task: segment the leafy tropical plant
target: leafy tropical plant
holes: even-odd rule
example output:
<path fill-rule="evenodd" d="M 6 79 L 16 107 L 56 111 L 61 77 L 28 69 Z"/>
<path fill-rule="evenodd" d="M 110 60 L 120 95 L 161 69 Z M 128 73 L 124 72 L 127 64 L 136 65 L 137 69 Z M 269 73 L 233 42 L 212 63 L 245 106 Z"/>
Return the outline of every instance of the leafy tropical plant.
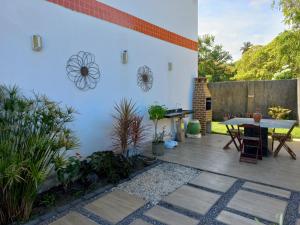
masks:
<path fill-rule="evenodd" d="M 65 191 L 69 188 L 72 182 L 79 178 L 80 171 L 81 165 L 80 159 L 80 155 L 77 154 L 76 156 L 72 156 L 65 159 L 63 155 L 59 156 L 57 156 L 54 160 L 55 170 L 57 174 L 57 177 L 59 181 L 63 186 Z"/>
<path fill-rule="evenodd" d="M 252 43 L 248 41 L 249 42 L 244 42 L 243 45 L 240 50 L 242 51 L 242 55 L 243 54 L 250 49 L 253 45 Z"/>
<path fill-rule="evenodd" d="M 129 147 L 132 143 L 131 134 L 131 129 L 134 119 L 135 116 L 137 112 L 135 104 L 130 100 L 129 101 L 126 99 L 122 99 L 120 103 L 115 105 L 114 109 L 116 111 L 113 117 L 115 121 L 114 121 L 112 137 L 113 142 L 113 146 L 116 152 L 120 153 L 126 156 L 127 156 L 127 152 Z"/>
<path fill-rule="evenodd" d="M 292 110 L 284 108 L 280 106 L 273 106 L 275 107 L 270 107 L 268 110 L 269 117 L 270 116 L 274 119 L 288 119 L 290 114 L 292 111 Z"/>
<path fill-rule="evenodd" d="M 163 105 L 151 105 L 148 109 L 148 111 L 150 118 L 154 123 L 154 138 L 153 143 L 160 143 L 162 141 L 160 137 L 161 137 L 161 134 L 158 134 L 158 124 L 159 120 L 163 119 L 167 111 L 167 108 Z"/>
<path fill-rule="evenodd" d="M 110 151 L 104 151 L 102 152 L 96 152 L 89 156 L 88 159 L 93 170 L 94 171 L 96 172 L 99 177 L 103 177 L 107 178 L 109 182 L 116 183 L 121 179 L 126 178 L 130 175 L 131 167 L 130 163 L 127 158 L 126 158 L 121 154 L 115 154 L 114 152 Z"/>
<path fill-rule="evenodd" d="M 40 186 L 45 180 L 53 167 L 53 159 L 58 155 L 77 146 L 77 141 L 72 132 L 67 126 L 73 120 L 74 110 L 71 108 L 63 108 L 55 102 L 49 100 L 47 97 L 35 95 L 31 98 L 24 97 L 17 87 L 0 86 L 0 194 L 0 224 L 2 225 L 11 223 L 18 220 L 27 220 L 31 214 L 33 202 L 35 201 Z"/>

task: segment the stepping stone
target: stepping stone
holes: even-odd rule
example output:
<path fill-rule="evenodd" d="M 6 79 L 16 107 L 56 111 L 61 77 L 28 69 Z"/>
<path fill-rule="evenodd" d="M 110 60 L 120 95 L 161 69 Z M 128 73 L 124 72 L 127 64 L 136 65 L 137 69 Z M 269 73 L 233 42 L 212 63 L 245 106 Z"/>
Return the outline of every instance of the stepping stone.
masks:
<path fill-rule="evenodd" d="M 240 190 L 235 195 L 231 201 L 229 202 L 228 207 L 257 217 L 260 218 L 273 222 L 277 223 L 280 214 L 284 214 L 287 206 L 287 202 L 259 194 L 253 193 L 248 191 Z"/>
<path fill-rule="evenodd" d="M 145 201 L 133 195 L 131 195 L 126 192 L 120 190 L 116 190 L 114 191 L 101 197 L 85 206 L 86 209 L 92 212 L 102 218 L 114 224 L 118 223 L 119 222 L 132 213 L 141 207 L 146 203 Z"/>
<path fill-rule="evenodd" d="M 199 221 L 184 215 L 168 209 L 158 206 L 156 206 L 154 207 L 145 213 L 145 215 L 149 217 L 165 224 L 172 225 L 196 225 L 200 222 Z"/>
<path fill-rule="evenodd" d="M 201 174 L 190 182 L 189 183 L 199 186 L 222 192 L 226 192 L 234 183 L 236 180 L 236 179 L 229 177 L 215 174 L 206 172 L 202 172 Z"/>
<path fill-rule="evenodd" d="M 262 192 L 275 195 L 278 196 L 286 198 L 290 198 L 291 192 L 277 188 L 267 186 L 250 182 L 246 182 L 243 186 L 245 188 L 246 188 Z"/>
<path fill-rule="evenodd" d="M 242 225 L 240 224 L 247 225 L 258 225 L 258 223 L 254 220 L 244 217 L 241 216 L 227 211 L 222 211 L 216 219 L 221 222 L 230 225 Z"/>
<path fill-rule="evenodd" d="M 177 206 L 203 215 L 207 213 L 210 208 L 215 204 L 220 197 L 220 195 L 209 192 L 204 190 L 189 186 L 185 185 L 184 185 L 178 189 L 165 198 L 164 201 L 166 202 Z"/>
<path fill-rule="evenodd" d="M 99 224 L 84 216 L 76 212 L 71 211 L 66 215 L 50 224 L 51 225 L 86 225 L 99 225 Z"/>
<path fill-rule="evenodd" d="M 152 225 L 140 219 L 137 219 L 133 221 L 130 225 Z"/>

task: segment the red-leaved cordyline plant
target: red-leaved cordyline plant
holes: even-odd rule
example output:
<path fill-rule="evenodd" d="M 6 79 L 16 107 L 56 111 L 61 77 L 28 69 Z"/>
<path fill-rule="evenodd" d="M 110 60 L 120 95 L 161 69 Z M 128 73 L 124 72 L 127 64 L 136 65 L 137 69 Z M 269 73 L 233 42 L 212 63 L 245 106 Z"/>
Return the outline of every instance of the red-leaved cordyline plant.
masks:
<path fill-rule="evenodd" d="M 136 113 L 136 107 L 134 103 L 133 104 L 131 100 L 128 101 L 127 99 L 122 99 L 120 103 L 115 105 L 114 109 L 116 111 L 113 117 L 115 121 L 113 127 L 112 138 L 114 151 L 119 154 L 123 154 L 123 155 L 127 156 L 127 152 L 129 147 L 132 143 L 131 134 L 130 132 L 134 117 Z"/>
<path fill-rule="evenodd" d="M 144 140 L 145 140 L 147 135 L 146 130 L 147 132 L 147 128 L 143 123 L 143 116 L 139 116 L 138 115 L 134 116 L 131 128 L 131 138 L 133 147 L 135 151 L 139 151 L 142 147 L 142 144 Z"/>
<path fill-rule="evenodd" d="M 137 115 L 137 111 L 135 103 L 132 102 L 132 100 L 122 99 L 120 103 L 115 105 L 114 109 L 116 111 L 113 117 L 115 121 L 114 122 L 112 136 L 113 144 L 113 148 L 116 153 L 122 154 L 128 158 L 128 149 L 133 148 L 136 150 L 140 149 L 142 141 L 146 138 L 146 128 L 142 122 L 144 117 Z"/>

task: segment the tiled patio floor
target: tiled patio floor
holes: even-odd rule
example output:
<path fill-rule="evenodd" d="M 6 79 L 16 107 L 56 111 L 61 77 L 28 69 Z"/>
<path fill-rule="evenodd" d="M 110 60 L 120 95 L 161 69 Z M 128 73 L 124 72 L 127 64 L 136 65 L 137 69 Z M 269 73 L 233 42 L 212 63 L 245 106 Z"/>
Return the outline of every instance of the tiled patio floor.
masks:
<path fill-rule="evenodd" d="M 158 205 L 151 205 L 138 197 L 119 190 L 114 190 L 83 202 L 79 204 L 59 218 L 49 224 L 54 225 L 96 225 L 94 224 L 109 225 L 113 224 L 128 225 L 192 225 L 212 224 L 221 225 L 227 224 L 236 225 L 250 225 L 259 224 L 254 220 L 258 220 L 263 224 L 277 224 L 278 220 L 280 214 L 285 215 L 284 224 L 298 225 L 300 220 L 299 209 L 300 193 L 266 185 L 259 184 L 229 177 L 206 172 L 202 172 L 198 177 L 174 191 L 160 201 Z"/>
<path fill-rule="evenodd" d="M 96 224 L 109 225 L 115 224 L 122 225 L 174 225 L 200 225 L 205 224 L 222 225 L 226 224 L 237 225 L 251 225 L 258 224 L 257 220 L 264 224 L 278 224 L 280 214 L 284 216 L 284 225 L 300 225 L 300 160 L 292 160 L 283 149 L 277 158 L 269 157 L 265 158 L 256 165 L 244 163 L 239 163 L 239 154 L 234 148 L 224 151 L 221 147 L 228 141 L 228 137 L 219 135 L 209 135 L 198 140 L 188 139 L 185 144 L 180 144 L 176 149 L 168 151 L 159 159 L 203 170 L 198 176 L 163 198 L 156 206 L 138 197 L 119 190 L 111 190 L 104 194 L 100 194 L 92 198 L 80 202 L 62 213 L 47 220 L 45 224 L 58 225 L 81 225 L 85 224 L 92 225 Z M 288 143 L 300 157 L 300 142 Z"/>
<path fill-rule="evenodd" d="M 234 147 L 234 145 L 231 145 L 231 149 L 227 150 L 223 150 L 223 147 L 230 137 L 223 135 L 208 135 L 198 139 L 187 139 L 185 143 L 172 150 L 166 150 L 166 154 L 159 158 L 162 160 L 179 164 L 212 172 L 241 178 L 285 188 L 300 191 L 300 141 L 294 142 L 288 144 L 294 151 L 297 155 L 299 159 L 295 160 L 291 159 L 290 155 L 283 148 L 280 152 L 277 158 L 269 157 L 264 157 L 263 160 L 258 162 L 258 164 L 240 163 L 239 160 L 239 154 Z"/>

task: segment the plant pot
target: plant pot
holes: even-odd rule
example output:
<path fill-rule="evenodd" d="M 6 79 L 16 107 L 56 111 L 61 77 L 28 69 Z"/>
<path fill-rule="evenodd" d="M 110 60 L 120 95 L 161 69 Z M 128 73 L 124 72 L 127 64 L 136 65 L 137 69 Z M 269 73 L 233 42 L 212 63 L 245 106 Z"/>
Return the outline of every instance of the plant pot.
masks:
<path fill-rule="evenodd" d="M 188 122 L 187 129 L 187 133 L 192 135 L 196 135 L 200 134 L 201 129 L 199 120 L 192 120 Z"/>
<path fill-rule="evenodd" d="M 164 155 L 164 147 L 163 143 L 152 143 L 152 151 L 153 155 L 157 156 L 161 156 Z"/>
<path fill-rule="evenodd" d="M 262 114 L 260 113 L 254 113 L 253 116 L 254 121 L 257 123 L 259 123 L 262 118 Z"/>

